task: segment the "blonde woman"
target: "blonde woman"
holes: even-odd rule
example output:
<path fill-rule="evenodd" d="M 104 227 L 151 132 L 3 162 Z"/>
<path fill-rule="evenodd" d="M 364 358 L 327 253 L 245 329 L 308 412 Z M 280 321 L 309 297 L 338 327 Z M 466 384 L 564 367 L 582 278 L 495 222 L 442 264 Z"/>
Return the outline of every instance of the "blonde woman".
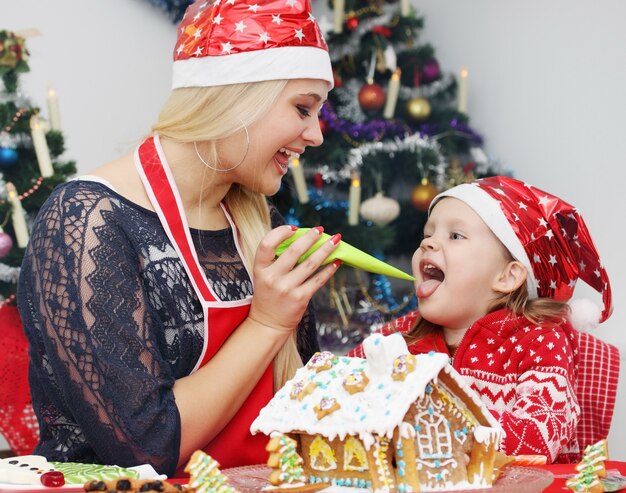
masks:
<path fill-rule="evenodd" d="M 314 321 L 308 308 L 311 297 L 336 271 L 339 261 L 319 268 L 341 239 L 336 234 L 302 265 L 296 260 L 319 239 L 321 228 L 313 228 L 276 260 L 274 249 L 293 234 L 295 228 L 278 224 L 279 218 L 269 210 L 265 197 L 277 193 L 291 157 L 323 142 L 317 115 L 334 83 L 327 48 L 306 1 L 283 6 L 260 2 L 254 12 L 235 2 L 198 2 L 190 6 L 181 25 L 175 51 L 173 90 L 149 136 L 134 152 L 57 188 L 44 206 L 33 229 L 20 280 L 19 307 L 31 346 L 31 389 L 41 435 L 35 452 L 53 460 L 128 465 L 150 463 L 161 473 L 180 475 L 193 450 L 203 449 L 226 467 L 264 462 L 264 438 L 249 434 L 249 425 L 279 386 L 318 348 Z M 288 26 L 272 21 L 289 12 Z"/>

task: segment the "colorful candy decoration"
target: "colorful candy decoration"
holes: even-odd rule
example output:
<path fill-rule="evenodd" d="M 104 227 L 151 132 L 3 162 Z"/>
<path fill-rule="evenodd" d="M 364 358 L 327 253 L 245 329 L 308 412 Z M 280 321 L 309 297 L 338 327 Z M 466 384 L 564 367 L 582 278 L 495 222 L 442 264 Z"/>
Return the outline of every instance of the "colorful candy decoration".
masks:
<path fill-rule="evenodd" d="M 307 368 L 312 369 L 319 373 L 320 372 L 332 368 L 333 364 L 337 357 L 333 353 L 329 351 L 324 351 L 322 352 L 318 352 L 314 354 L 307 364 Z"/>
<path fill-rule="evenodd" d="M 322 397 L 319 403 L 313 407 L 316 414 L 318 420 L 322 419 L 326 416 L 336 411 L 341 408 L 340 404 L 335 397 Z"/>
<path fill-rule="evenodd" d="M 63 474 L 59 471 L 48 471 L 40 476 L 40 480 L 42 485 L 48 487 L 59 487 L 65 485 L 65 478 Z"/>
<path fill-rule="evenodd" d="M 362 371 L 353 371 L 346 377 L 343 383 L 343 388 L 351 394 L 364 391 L 369 382 L 369 379 L 366 374 Z"/>
<path fill-rule="evenodd" d="M 306 396 L 310 394 L 314 391 L 316 387 L 315 383 L 311 382 L 306 383 L 303 381 L 299 381 L 294 383 L 290 392 L 290 398 L 296 400 L 302 401 Z"/>
<path fill-rule="evenodd" d="M 415 356 L 411 354 L 404 354 L 395 359 L 393 364 L 392 377 L 394 380 L 398 380 L 403 381 L 409 373 L 415 370 L 416 362 Z"/>

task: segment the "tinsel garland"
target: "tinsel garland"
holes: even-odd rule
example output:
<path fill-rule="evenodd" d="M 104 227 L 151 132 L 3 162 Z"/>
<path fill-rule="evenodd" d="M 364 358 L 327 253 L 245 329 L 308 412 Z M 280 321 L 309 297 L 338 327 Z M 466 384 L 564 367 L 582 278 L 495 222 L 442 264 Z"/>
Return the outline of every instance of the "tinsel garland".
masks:
<path fill-rule="evenodd" d="M 434 99 L 439 95 L 448 91 L 453 84 L 456 84 L 456 79 L 452 74 L 446 73 L 441 75 L 441 78 L 428 84 L 412 88 L 404 86 L 400 87 L 399 91 L 401 98 L 407 100 L 422 97 L 428 99 Z"/>
<path fill-rule="evenodd" d="M 335 88 L 333 96 L 337 99 L 336 116 L 334 112 L 335 107 L 325 108 L 332 104 L 330 101 L 325 104 L 323 109 L 328 111 L 323 111 L 322 116 L 328 117 L 327 123 L 331 123 L 338 118 L 342 120 L 347 120 L 354 123 L 362 123 L 368 120 L 368 117 L 363 110 L 358 100 L 357 95 L 362 85 L 362 81 L 355 79 L 350 79 L 343 87 Z M 338 124 L 334 127 L 331 124 L 330 128 L 334 128 L 338 128 Z"/>
<path fill-rule="evenodd" d="M 164 11 L 167 15 L 170 20 L 174 23 L 178 23 L 182 18 L 186 9 L 189 5 L 193 3 L 193 0 L 171 0 L 167 1 L 161 0 L 149 0 L 151 4 L 152 4 Z"/>
<path fill-rule="evenodd" d="M 20 267 L 12 267 L 6 264 L 0 263 L 0 282 L 4 282 L 14 284 L 16 284 L 19 277 Z"/>
<path fill-rule="evenodd" d="M 325 182 L 335 182 L 348 180 L 352 176 L 352 172 L 359 169 L 363 163 L 363 159 L 367 156 L 383 152 L 393 156 L 395 152 L 408 151 L 415 153 L 419 150 L 426 149 L 432 151 L 438 158 L 438 162 L 430 168 L 428 175 L 435 184 L 441 185 L 445 176 L 446 161 L 438 143 L 429 137 L 415 133 L 402 136 L 398 135 L 391 139 L 383 141 L 378 141 L 368 142 L 350 150 L 348 154 L 346 166 L 339 170 L 333 169 L 328 165 L 323 165 L 318 170 Z M 392 125 L 394 121 L 385 121 L 382 123 Z"/>
<path fill-rule="evenodd" d="M 394 18 L 398 18 L 400 9 L 399 4 L 386 4 L 382 6 L 382 14 L 374 17 L 366 18 L 360 18 L 358 25 L 351 33 L 350 37 L 343 42 L 341 46 L 334 46 L 330 54 L 332 63 L 338 62 L 346 56 L 349 56 L 360 50 L 361 45 L 361 41 L 364 36 L 372 32 L 382 31 L 389 28 L 389 25 L 393 23 Z M 398 53 L 411 49 L 408 44 L 402 45 L 399 44 L 394 47 L 395 52 Z"/>
<path fill-rule="evenodd" d="M 334 47 L 330 54 L 332 62 L 336 62 L 348 55 L 350 55 L 358 51 L 361 43 L 361 39 L 365 34 L 370 33 L 375 26 L 387 26 L 399 9 L 397 6 L 387 4 L 383 6 L 383 14 L 379 16 L 366 19 L 361 19 L 357 28 L 352 31 L 352 35 L 340 46 Z"/>

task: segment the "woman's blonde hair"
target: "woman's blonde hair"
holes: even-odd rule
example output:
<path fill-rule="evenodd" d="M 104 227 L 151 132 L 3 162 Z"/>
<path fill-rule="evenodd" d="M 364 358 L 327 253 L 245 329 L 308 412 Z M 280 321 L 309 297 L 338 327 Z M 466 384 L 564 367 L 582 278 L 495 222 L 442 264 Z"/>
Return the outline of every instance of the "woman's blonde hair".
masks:
<path fill-rule="evenodd" d="M 174 89 L 166 102 L 152 131 L 176 141 L 188 143 L 198 141 L 203 142 L 208 150 L 206 158 L 218 166 L 220 161 L 217 150 L 218 141 L 231 135 L 261 118 L 269 109 L 287 84 L 287 80 L 278 80 L 210 87 Z M 233 184 L 225 198 L 225 203 L 237 225 L 245 263 L 249 266 L 253 266 L 256 249 L 262 238 L 271 228 L 268 204 L 265 196 L 251 191 L 238 184 Z M 296 332 L 294 332 L 275 357 L 273 368 L 275 389 L 280 388 L 295 372 L 302 364 L 296 345 Z"/>
<path fill-rule="evenodd" d="M 518 288 L 511 292 L 503 294 L 499 297 L 493 300 L 489 306 L 487 313 L 491 313 L 497 310 L 504 308 L 510 310 L 513 314 L 523 316 L 530 322 L 535 324 L 548 323 L 560 324 L 569 315 L 569 307 L 567 303 L 549 298 L 542 298 L 530 299 L 527 288 L 524 282 Z M 438 330 L 440 330 L 440 326 L 427 321 L 420 316 L 416 321 L 414 325 L 406 334 L 407 341 L 414 342 L 420 340 Z"/>

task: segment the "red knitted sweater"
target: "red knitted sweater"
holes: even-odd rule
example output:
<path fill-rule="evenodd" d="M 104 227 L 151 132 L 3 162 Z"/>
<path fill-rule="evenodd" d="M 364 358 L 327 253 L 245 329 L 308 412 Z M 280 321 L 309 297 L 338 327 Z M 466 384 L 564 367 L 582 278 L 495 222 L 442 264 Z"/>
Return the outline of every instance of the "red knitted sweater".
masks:
<path fill-rule="evenodd" d="M 579 447 L 575 432 L 581 411 L 575 393 L 576 365 L 576 334 L 568 323 L 557 325 L 535 325 L 523 317 L 514 315 L 505 308 L 489 314 L 475 322 L 466 332 L 454 354 L 453 366 L 470 384 L 500 423 L 506 434 L 500 449 L 508 455 L 533 454 L 545 455 L 549 462 L 576 462 L 579 458 Z M 432 351 L 449 353 L 441 331 L 409 345 L 410 353 L 417 354 Z M 381 333 L 407 332 L 414 324 L 419 314 L 415 311 L 391 322 L 381 329 Z M 364 357 L 362 347 L 358 346 L 350 352 L 350 356 Z"/>

